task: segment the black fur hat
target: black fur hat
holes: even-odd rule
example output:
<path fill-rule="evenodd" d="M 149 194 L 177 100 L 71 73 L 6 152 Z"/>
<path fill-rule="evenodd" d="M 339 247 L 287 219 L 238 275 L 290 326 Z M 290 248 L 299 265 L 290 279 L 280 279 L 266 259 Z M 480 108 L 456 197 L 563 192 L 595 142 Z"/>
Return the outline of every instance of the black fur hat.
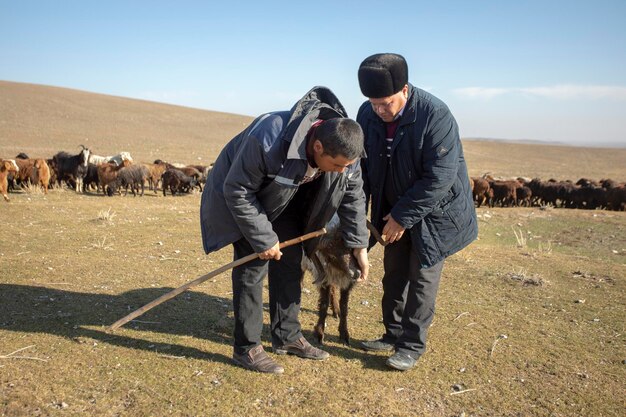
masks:
<path fill-rule="evenodd" d="M 381 98 L 390 96 L 399 92 L 408 82 L 408 66 L 406 60 L 400 54 L 386 53 L 382 53 L 373 55 L 365 59 L 361 64 L 358 71 L 358 76 L 360 88 L 364 96 L 371 98 Z"/>

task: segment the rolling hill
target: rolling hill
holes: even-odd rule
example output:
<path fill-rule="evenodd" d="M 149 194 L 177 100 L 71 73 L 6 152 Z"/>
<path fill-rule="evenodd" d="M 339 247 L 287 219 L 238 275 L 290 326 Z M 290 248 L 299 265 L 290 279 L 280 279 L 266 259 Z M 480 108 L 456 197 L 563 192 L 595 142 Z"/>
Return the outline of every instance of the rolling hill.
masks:
<path fill-rule="evenodd" d="M 253 117 L 197 109 L 55 87 L 4 81 L 0 81 L 0 157 L 13 157 L 21 151 L 32 157 L 49 157 L 60 150 L 75 152 L 82 143 L 96 153 L 104 155 L 116 153 L 123 150 L 130 151 L 136 160 L 148 162 L 157 158 L 184 163 L 207 163 L 214 160 L 225 143 L 252 121 Z M 626 180 L 626 149 L 590 148 L 485 140 L 467 140 L 463 142 L 470 175 L 477 176 L 488 172 L 498 176 L 517 176 L 564 179 L 576 179 L 583 177 L 598 179 L 608 177 L 621 181 Z"/>

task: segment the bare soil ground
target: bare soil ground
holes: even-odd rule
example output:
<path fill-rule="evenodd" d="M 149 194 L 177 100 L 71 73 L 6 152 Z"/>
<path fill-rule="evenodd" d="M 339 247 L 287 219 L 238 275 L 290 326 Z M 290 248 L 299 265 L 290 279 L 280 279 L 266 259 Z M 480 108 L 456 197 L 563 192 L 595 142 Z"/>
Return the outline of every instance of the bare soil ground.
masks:
<path fill-rule="evenodd" d="M 624 323 L 626 301 L 626 213 L 616 212 L 528 208 L 508 209 L 479 209 L 480 239 L 446 262 L 427 352 L 414 370 L 404 373 L 388 371 L 384 363 L 387 355 L 366 353 L 358 348 L 358 342 L 381 335 L 382 251 L 377 245 L 370 253 L 371 278 L 353 291 L 350 316 L 352 347 L 337 343 L 337 321 L 329 318 L 327 349 L 333 356 L 322 363 L 290 357 L 276 357 L 287 369 L 283 376 L 271 376 L 252 373 L 231 365 L 232 321 L 230 276 L 227 272 L 160 306 L 113 333 L 106 333 L 107 325 L 166 292 L 232 260 L 230 248 L 206 256 L 200 242 L 198 193 L 182 196 L 106 197 L 57 189 L 46 195 L 21 191 L 11 194 L 12 201 L 0 206 L 0 416 L 35 415 L 256 415 L 533 416 L 624 415 L 623 389 L 626 379 Z M 81 135 L 94 139 L 135 109 L 135 117 L 124 129 L 110 128 L 109 140 L 99 143 L 102 155 L 128 149 L 141 161 L 157 157 L 191 163 L 215 159 L 219 150 L 250 118 L 55 89 L 0 82 L 0 155 L 11 156 L 22 150 L 42 157 L 77 145 Z M 571 148 L 467 141 L 465 146 L 470 172 L 577 179 L 581 177 L 626 179 L 624 152 L 617 150 Z M 304 281 L 301 323 L 308 339 L 316 319 L 316 292 L 308 275 Z M 38 123 L 54 103 L 61 114 Z M 100 110 L 87 118 L 81 109 L 100 105 Z M 168 113 L 173 118 L 170 135 L 166 133 Z M 16 108 L 14 116 L 6 117 L 7 108 Z M 268 333 L 264 333 L 264 345 L 269 348 Z M 25 108 L 38 109 L 31 117 Z M 74 99 L 74 112 L 67 110 Z"/>

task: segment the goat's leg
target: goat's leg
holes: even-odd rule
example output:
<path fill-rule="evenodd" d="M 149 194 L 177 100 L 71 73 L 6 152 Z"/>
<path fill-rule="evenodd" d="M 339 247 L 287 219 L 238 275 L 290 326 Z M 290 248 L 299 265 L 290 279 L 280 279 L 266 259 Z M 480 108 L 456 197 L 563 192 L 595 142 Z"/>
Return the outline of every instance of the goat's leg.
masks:
<path fill-rule="evenodd" d="M 329 290 L 329 297 L 331 309 L 333 313 L 333 318 L 338 318 L 338 317 L 340 313 L 339 298 L 340 298 L 339 288 L 334 285 L 329 285 L 330 289 Z"/>
<path fill-rule="evenodd" d="M 330 288 L 327 286 L 319 287 L 318 312 L 318 321 L 314 328 L 314 336 L 318 343 L 323 344 L 324 339 L 325 325 L 326 320 L 328 312 L 329 302 L 329 292 Z"/>
<path fill-rule="evenodd" d="M 353 285 L 352 284 L 347 288 L 341 290 L 340 307 L 339 337 L 340 340 L 346 345 L 350 346 L 350 339 L 348 327 L 348 310 L 349 298 L 351 290 Z"/>

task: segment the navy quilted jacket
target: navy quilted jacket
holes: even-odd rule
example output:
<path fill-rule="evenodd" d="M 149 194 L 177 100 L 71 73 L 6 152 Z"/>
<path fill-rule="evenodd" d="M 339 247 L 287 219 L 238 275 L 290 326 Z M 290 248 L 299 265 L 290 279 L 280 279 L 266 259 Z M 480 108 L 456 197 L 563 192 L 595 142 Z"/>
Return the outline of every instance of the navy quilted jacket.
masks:
<path fill-rule="evenodd" d="M 409 97 L 394 138 L 391 150 L 390 169 L 393 191 L 398 200 L 391 210 L 391 216 L 409 232 L 422 267 L 429 267 L 465 247 L 477 237 L 478 227 L 467 170 L 457 124 L 448 107 L 436 97 L 409 84 Z M 364 132 L 367 157 L 361 160 L 366 198 L 371 201 L 371 221 L 380 231 L 384 225 L 383 217 L 388 213 L 383 212 L 384 187 L 387 163 L 386 132 L 384 123 L 374 112 L 369 102 L 365 102 L 358 111 L 357 119 Z"/>

